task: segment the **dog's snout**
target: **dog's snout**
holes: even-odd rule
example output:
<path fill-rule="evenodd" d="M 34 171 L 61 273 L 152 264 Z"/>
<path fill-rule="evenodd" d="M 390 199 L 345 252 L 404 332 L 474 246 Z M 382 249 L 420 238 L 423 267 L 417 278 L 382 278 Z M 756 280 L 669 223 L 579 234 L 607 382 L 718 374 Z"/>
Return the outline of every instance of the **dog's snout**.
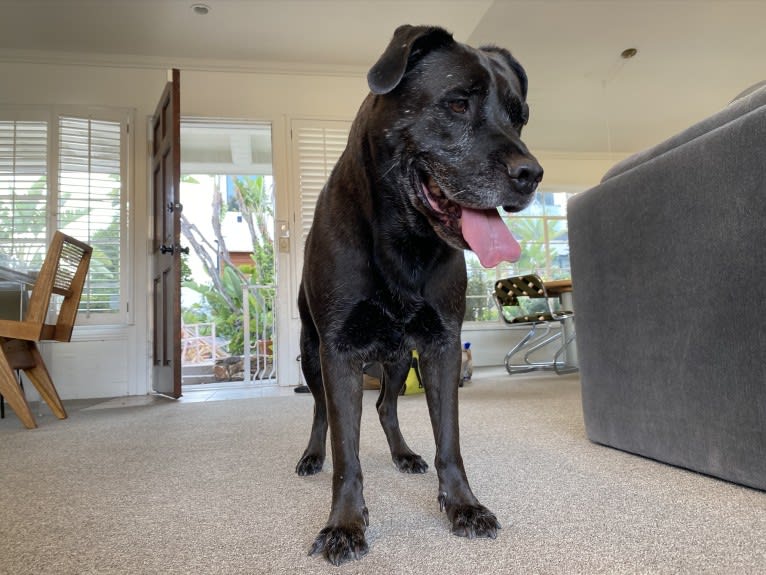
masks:
<path fill-rule="evenodd" d="M 543 168 L 534 160 L 527 159 L 523 161 L 509 163 L 508 168 L 508 174 L 517 190 L 521 193 L 528 194 L 533 193 L 543 176 Z"/>

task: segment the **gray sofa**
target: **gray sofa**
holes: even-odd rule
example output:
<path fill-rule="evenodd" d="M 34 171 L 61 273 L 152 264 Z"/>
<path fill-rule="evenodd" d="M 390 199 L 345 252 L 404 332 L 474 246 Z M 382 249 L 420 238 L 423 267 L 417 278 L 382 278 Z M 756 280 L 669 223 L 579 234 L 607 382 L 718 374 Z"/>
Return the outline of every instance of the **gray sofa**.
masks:
<path fill-rule="evenodd" d="M 568 205 L 569 235 L 583 406 L 587 435 L 592 441 L 766 491 L 766 86 L 743 95 L 718 113 L 653 148 L 630 157 L 609 170 L 599 185 L 573 198 Z"/>

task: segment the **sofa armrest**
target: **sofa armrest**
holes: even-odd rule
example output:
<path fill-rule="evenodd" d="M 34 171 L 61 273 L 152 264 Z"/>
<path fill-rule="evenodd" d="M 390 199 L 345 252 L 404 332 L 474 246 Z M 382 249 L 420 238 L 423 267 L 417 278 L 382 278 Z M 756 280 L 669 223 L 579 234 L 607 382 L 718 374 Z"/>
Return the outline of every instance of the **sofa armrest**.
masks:
<path fill-rule="evenodd" d="M 763 360 L 766 332 L 766 107 L 759 106 L 726 122 L 671 147 L 647 152 L 640 162 L 569 200 L 569 237 L 584 417 L 588 436 L 593 441 L 761 489 L 766 489 L 766 365 Z"/>

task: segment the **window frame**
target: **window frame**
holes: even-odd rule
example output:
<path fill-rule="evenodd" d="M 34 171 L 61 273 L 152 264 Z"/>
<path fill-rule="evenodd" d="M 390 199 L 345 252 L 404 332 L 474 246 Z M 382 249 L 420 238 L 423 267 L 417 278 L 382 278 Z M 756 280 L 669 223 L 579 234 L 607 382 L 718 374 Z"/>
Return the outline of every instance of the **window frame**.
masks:
<path fill-rule="evenodd" d="M 549 236 L 550 222 L 557 221 L 567 221 L 566 210 L 566 203 L 575 195 L 585 190 L 584 186 L 547 185 L 542 184 L 536 193 L 565 194 L 564 213 L 560 215 L 547 214 L 544 209 L 540 214 L 529 213 L 526 210 L 512 214 L 502 214 L 521 246 L 523 254 L 526 247 L 525 242 L 514 229 L 513 219 L 539 219 L 542 225 L 543 235 L 542 241 L 534 243 L 545 247 L 545 269 L 538 268 L 530 269 L 518 269 L 516 263 L 503 262 L 494 268 L 484 268 L 472 265 L 468 258 L 477 258 L 472 252 L 466 251 L 466 267 L 469 283 L 471 278 L 471 269 L 481 269 L 488 275 L 487 292 L 486 296 L 466 294 L 467 309 L 469 300 L 486 297 L 487 307 L 490 311 L 495 305 L 489 285 L 502 278 L 530 273 L 535 273 L 541 276 L 544 280 L 563 279 L 551 276 L 551 243 L 568 243 L 568 237 L 566 242 L 551 242 Z M 499 317 L 490 317 L 483 320 L 463 320 L 463 330 L 474 330 L 491 329 L 497 327 Z"/>
<path fill-rule="evenodd" d="M 82 327 L 89 329 L 112 325 L 129 325 L 134 322 L 133 297 L 131 278 L 133 270 L 130 236 L 129 211 L 133 196 L 133 160 L 135 112 L 132 108 L 120 108 L 67 105 L 37 106 L 21 106 L 1 105 L 0 110 L 0 121 L 39 121 L 47 123 L 47 133 L 45 250 L 49 244 L 54 230 L 58 229 L 60 188 L 60 119 L 65 117 L 119 123 L 120 127 L 120 147 L 119 254 L 119 301 L 116 311 L 103 313 L 89 313 L 79 310 L 75 329 Z"/>

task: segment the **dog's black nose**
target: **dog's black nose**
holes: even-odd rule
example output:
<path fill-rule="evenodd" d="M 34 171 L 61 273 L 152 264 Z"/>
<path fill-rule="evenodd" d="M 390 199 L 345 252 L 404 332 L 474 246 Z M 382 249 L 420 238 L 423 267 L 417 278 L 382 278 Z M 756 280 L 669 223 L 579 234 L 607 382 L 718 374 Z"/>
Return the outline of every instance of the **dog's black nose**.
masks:
<path fill-rule="evenodd" d="M 508 173 L 517 191 L 523 194 L 532 194 L 543 177 L 543 168 L 534 160 L 525 159 L 521 161 L 510 162 L 508 166 Z"/>

